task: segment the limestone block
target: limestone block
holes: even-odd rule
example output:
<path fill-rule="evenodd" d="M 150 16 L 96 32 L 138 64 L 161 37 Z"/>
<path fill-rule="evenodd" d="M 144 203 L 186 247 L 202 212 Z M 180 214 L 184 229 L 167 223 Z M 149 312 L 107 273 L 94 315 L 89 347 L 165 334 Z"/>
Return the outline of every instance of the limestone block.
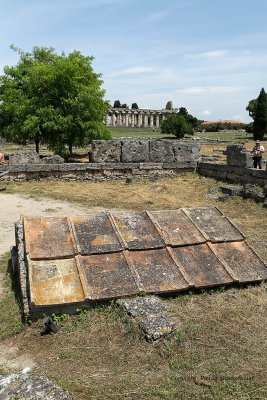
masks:
<path fill-rule="evenodd" d="M 174 152 L 175 160 L 180 162 L 185 161 L 199 161 L 200 157 L 200 144 L 198 143 L 186 143 L 179 141 L 173 141 L 173 148 Z"/>
<path fill-rule="evenodd" d="M 150 140 L 150 152 L 149 157 L 151 162 L 159 163 L 162 162 L 168 162 L 168 163 L 176 161 L 174 153 L 173 144 L 171 140 Z"/>
<path fill-rule="evenodd" d="M 60 157 L 62 156 L 57 155 L 53 155 L 51 156 L 42 158 L 41 162 L 45 164 L 59 164 L 64 163 L 64 158 Z"/>
<path fill-rule="evenodd" d="M 253 164 L 253 160 L 251 155 L 247 153 L 243 145 L 237 144 L 230 144 L 231 145 L 228 145 L 225 154 L 226 152 L 227 158 L 227 165 L 251 168 Z"/>
<path fill-rule="evenodd" d="M 149 162 L 149 141 L 147 140 L 123 140 L 122 143 L 122 150 L 121 161 L 124 163 Z"/>
<path fill-rule="evenodd" d="M 92 161 L 96 163 L 101 162 L 120 162 L 121 160 L 121 141 L 119 140 L 95 140 L 93 141 L 92 142 Z"/>
<path fill-rule="evenodd" d="M 40 159 L 39 154 L 35 151 L 23 151 L 25 152 L 21 152 L 10 154 L 9 159 L 9 164 L 40 164 Z"/>

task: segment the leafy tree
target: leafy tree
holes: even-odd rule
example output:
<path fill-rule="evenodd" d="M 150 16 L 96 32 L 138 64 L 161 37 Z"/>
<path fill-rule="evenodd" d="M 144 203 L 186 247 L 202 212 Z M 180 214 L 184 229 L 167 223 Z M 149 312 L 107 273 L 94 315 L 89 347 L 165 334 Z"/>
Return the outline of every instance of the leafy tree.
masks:
<path fill-rule="evenodd" d="M 132 103 L 132 104 L 131 108 L 134 109 L 139 109 L 138 105 L 136 104 L 138 103 Z"/>
<path fill-rule="evenodd" d="M 187 122 L 185 118 L 181 115 L 177 114 L 172 114 L 169 116 L 162 122 L 161 127 L 161 132 L 164 134 L 169 134 L 174 135 L 178 138 L 182 138 L 186 134 L 193 135 L 193 128 L 191 124 Z"/>
<path fill-rule="evenodd" d="M 0 122 L 3 137 L 14 142 L 21 143 L 28 141 L 34 141 L 36 145 L 36 151 L 39 152 L 39 145 L 43 143 L 59 153 L 64 154 L 66 145 L 71 153 L 73 146 L 84 146 L 93 138 L 110 138 L 111 136 L 103 124 L 104 115 L 109 105 L 103 98 L 105 92 L 101 88 L 102 82 L 99 75 L 94 72 L 92 66 L 93 57 L 84 56 L 76 50 L 67 55 L 63 52 L 59 55 L 51 48 L 34 47 L 31 53 L 26 53 L 21 50 L 11 46 L 12 50 L 18 53 L 20 57 L 19 62 L 14 66 L 4 68 L 4 75 L 0 76 Z"/>
<path fill-rule="evenodd" d="M 184 117 L 188 123 L 192 125 L 194 129 L 195 128 L 197 128 L 200 124 L 202 122 L 195 117 L 188 113 L 188 110 L 184 107 L 180 107 L 178 111 L 178 115 L 180 115 Z"/>
<path fill-rule="evenodd" d="M 185 117 L 188 115 L 188 112 L 186 108 L 184 107 L 180 107 L 178 111 L 179 114 Z"/>
<path fill-rule="evenodd" d="M 250 100 L 247 107 L 246 106 L 246 110 L 249 112 L 249 116 L 254 120 L 255 119 L 257 104 L 257 99 L 253 99 L 251 100 Z"/>
<path fill-rule="evenodd" d="M 115 100 L 114 103 L 113 108 L 120 108 L 121 106 L 120 100 Z"/>
<path fill-rule="evenodd" d="M 253 136 L 255 140 L 259 140 L 263 139 L 265 133 L 267 128 L 267 97 L 264 88 L 262 88 L 259 95 L 257 99 L 257 104 L 255 113 L 255 117 L 253 125 Z"/>

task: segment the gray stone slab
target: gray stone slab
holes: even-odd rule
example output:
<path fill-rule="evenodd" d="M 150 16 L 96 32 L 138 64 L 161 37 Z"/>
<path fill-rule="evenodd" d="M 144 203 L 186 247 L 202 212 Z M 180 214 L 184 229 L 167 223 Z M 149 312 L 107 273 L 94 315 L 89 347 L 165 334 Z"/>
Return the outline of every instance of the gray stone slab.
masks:
<path fill-rule="evenodd" d="M 143 331 L 147 340 L 150 342 L 155 342 L 159 341 L 162 337 L 166 336 L 176 331 L 179 326 L 175 320 L 168 314 L 166 307 L 163 301 L 159 298 L 155 296 L 146 296 L 144 297 L 137 297 L 121 299 L 117 300 L 117 302 L 124 310 L 126 312 L 133 317 L 137 319 L 140 327 Z"/>
<path fill-rule="evenodd" d="M 124 163 L 148 162 L 149 160 L 149 141 L 147 140 L 123 140 L 122 142 L 122 146 L 121 161 Z"/>
<path fill-rule="evenodd" d="M 173 162 L 175 161 L 175 157 L 174 153 L 173 144 L 171 140 L 151 140 L 150 143 L 150 161 L 153 162 L 157 163 L 164 162 Z"/>
<path fill-rule="evenodd" d="M 38 164 L 40 163 L 40 159 L 39 154 L 35 151 L 21 151 L 21 152 L 10 154 L 9 159 L 9 164 Z"/>
<path fill-rule="evenodd" d="M 5 374 L 0 374 L 0 399 L 4 399 L 29 400 L 71 400 L 69 393 L 64 390 L 58 385 L 44 377 L 40 377 L 32 375 L 24 374 L 13 374 L 9 375 Z"/>
<path fill-rule="evenodd" d="M 119 140 L 111 140 L 105 141 L 96 140 L 92 141 L 92 161 L 95 162 L 120 162 L 121 160 L 121 141 Z"/>

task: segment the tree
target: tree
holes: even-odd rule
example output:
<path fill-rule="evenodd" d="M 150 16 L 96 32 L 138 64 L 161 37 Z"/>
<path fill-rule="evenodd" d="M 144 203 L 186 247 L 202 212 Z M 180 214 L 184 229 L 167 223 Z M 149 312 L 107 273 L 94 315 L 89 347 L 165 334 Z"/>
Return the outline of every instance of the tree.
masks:
<path fill-rule="evenodd" d="M 192 128 L 197 128 L 201 123 L 202 122 L 195 117 L 188 113 L 188 110 L 184 107 L 180 107 L 178 111 L 178 115 L 180 115 L 184 117 L 186 119 L 187 123 L 191 124 L 194 127 Z"/>
<path fill-rule="evenodd" d="M 191 124 L 189 124 L 183 116 L 178 114 L 172 114 L 169 116 L 162 122 L 161 127 L 161 132 L 164 134 L 169 134 L 174 135 L 178 138 L 182 138 L 185 134 L 192 135 L 193 135 L 193 128 Z"/>
<path fill-rule="evenodd" d="M 134 109 L 139 109 L 138 105 L 136 104 L 138 103 L 132 103 L 132 104 L 131 108 Z"/>
<path fill-rule="evenodd" d="M 246 106 L 246 110 L 249 112 L 249 115 L 254 121 L 256 112 L 257 104 L 257 99 L 253 99 L 251 100 L 250 100 L 247 107 Z"/>
<path fill-rule="evenodd" d="M 36 151 L 39 152 L 39 145 L 43 143 L 60 154 L 64 154 L 66 145 L 71 153 L 73 146 L 85 146 L 92 138 L 108 138 L 112 137 L 103 124 L 103 119 L 109 106 L 107 101 L 103 99 L 104 91 L 101 87 L 102 83 L 100 79 L 101 75 L 94 72 L 92 66 L 93 57 L 83 56 L 80 52 L 75 50 L 67 55 L 63 52 L 59 55 L 51 48 L 34 47 L 31 53 L 26 53 L 21 50 L 11 46 L 12 50 L 18 53 L 20 57 L 19 62 L 14 66 L 4 68 L 4 75 L 0 76 L 0 123 L 2 130 L 2 136 L 9 140 L 19 143 L 26 143 L 26 141 L 34 141 L 36 145 Z"/>
<path fill-rule="evenodd" d="M 253 136 L 255 140 L 262 140 L 266 131 L 267 127 L 267 99 L 266 94 L 264 88 L 262 88 L 259 95 L 257 99 L 257 104 L 255 113 L 255 117 L 253 125 Z"/>
<path fill-rule="evenodd" d="M 120 100 L 115 100 L 114 103 L 113 108 L 120 108 L 121 106 Z"/>

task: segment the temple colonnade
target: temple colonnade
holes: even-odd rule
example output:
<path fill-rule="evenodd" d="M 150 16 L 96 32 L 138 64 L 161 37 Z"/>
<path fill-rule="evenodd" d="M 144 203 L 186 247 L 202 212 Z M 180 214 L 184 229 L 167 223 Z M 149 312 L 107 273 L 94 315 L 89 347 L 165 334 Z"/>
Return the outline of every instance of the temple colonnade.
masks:
<path fill-rule="evenodd" d="M 171 110 L 161 110 L 139 109 L 117 108 L 112 108 L 107 111 L 105 118 L 105 126 L 122 127 L 142 127 L 159 128 L 161 122 L 164 121 L 169 114 L 175 112 Z"/>

